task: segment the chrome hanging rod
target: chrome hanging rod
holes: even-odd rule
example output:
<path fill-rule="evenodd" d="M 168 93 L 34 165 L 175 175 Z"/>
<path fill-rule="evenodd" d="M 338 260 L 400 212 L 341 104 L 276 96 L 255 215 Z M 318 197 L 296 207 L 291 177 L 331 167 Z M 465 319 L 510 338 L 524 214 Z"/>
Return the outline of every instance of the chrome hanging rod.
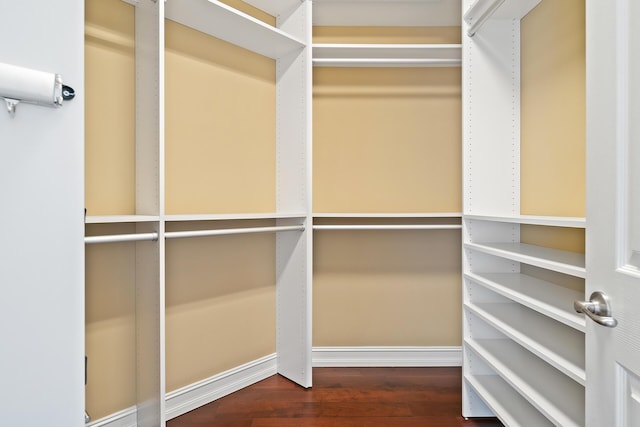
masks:
<path fill-rule="evenodd" d="M 243 234 L 264 233 L 288 231 L 304 231 L 305 227 L 302 225 L 294 225 L 290 226 L 278 226 L 262 227 L 240 228 L 224 229 L 206 230 L 184 231 L 165 232 L 165 239 L 183 238 L 202 237 L 225 235 L 236 235 Z"/>
<path fill-rule="evenodd" d="M 120 234 L 115 235 L 93 236 L 87 236 L 84 238 L 85 244 L 112 243 L 126 242 L 147 241 L 157 241 L 160 235 L 156 232 L 152 232 L 150 233 Z"/>

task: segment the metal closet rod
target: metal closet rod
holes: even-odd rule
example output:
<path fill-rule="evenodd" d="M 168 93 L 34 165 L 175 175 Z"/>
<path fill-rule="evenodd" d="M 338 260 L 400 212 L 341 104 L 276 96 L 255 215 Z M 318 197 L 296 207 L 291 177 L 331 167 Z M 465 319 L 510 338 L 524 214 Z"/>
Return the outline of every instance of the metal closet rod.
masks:
<path fill-rule="evenodd" d="M 409 225 L 411 224 L 393 225 L 394 224 L 386 225 L 314 225 L 313 230 L 442 230 L 461 229 L 462 225 L 452 224 L 434 224 L 436 225 L 428 224 L 417 224 Z"/>
<path fill-rule="evenodd" d="M 289 226 L 277 226 L 261 227 L 241 228 L 223 229 L 205 230 L 183 231 L 164 232 L 165 239 L 181 238 L 204 237 L 222 235 L 237 235 L 242 234 L 265 233 L 288 231 L 304 231 L 305 227 L 304 225 L 293 225 Z"/>
<path fill-rule="evenodd" d="M 157 241 L 160 235 L 156 232 L 152 232 L 150 233 L 120 234 L 116 235 L 92 236 L 86 236 L 84 239 L 85 244 L 112 243 L 126 242 L 145 241 Z"/>

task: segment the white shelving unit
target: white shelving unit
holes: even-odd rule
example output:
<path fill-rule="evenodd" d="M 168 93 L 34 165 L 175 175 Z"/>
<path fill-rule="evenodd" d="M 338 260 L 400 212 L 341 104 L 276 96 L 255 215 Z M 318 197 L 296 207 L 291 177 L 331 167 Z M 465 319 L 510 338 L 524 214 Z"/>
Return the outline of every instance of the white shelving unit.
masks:
<path fill-rule="evenodd" d="M 196 237 L 215 239 L 217 235 L 248 233 L 275 233 L 276 270 L 276 371 L 305 387 L 311 387 L 311 226 L 310 196 L 311 87 L 311 2 L 249 0 L 250 4 L 276 17 L 276 26 L 269 25 L 253 17 L 215 0 L 157 1 L 129 1 L 135 8 L 136 126 L 136 215 L 89 215 L 86 224 L 135 223 L 135 234 L 125 235 L 89 236 L 87 243 L 102 244 L 118 241 L 136 241 L 136 371 L 137 405 L 133 415 L 138 427 L 164 427 L 166 418 L 165 337 L 165 239 Z M 275 59 L 276 81 L 276 212 L 268 213 L 243 212 L 235 214 L 205 213 L 174 215 L 165 215 L 164 79 L 165 18 L 269 58 Z M 164 231 L 169 223 L 194 224 L 189 231 Z M 272 220 L 274 226 L 254 225 L 251 220 Z M 185 406 L 171 412 L 173 417 L 194 408 Z M 248 371 L 252 380 L 243 379 L 236 384 L 263 379 Z M 220 385 L 228 394 L 241 386 Z"/>
<path fill-rule="evenodd" d="M 463 335 L 464 339 L 463 386 L 463 415 L 467 417 L 497 416 L 508 426 L 554 425 L 584 426 L 585 405 L 585 319 L 573 311 L 573 300 L 584 300 L 584 291 L 568 287 L 562 276 L 584 279 L 585 271 L 585 255 L 521 242 L 521 225 L 548 227 L 559 229 L 586 229 L 586 218 L 520 215 L 520 22 L 541 0 L 463 0 L 463 167 L 464 171 L 463 242 Z"/>

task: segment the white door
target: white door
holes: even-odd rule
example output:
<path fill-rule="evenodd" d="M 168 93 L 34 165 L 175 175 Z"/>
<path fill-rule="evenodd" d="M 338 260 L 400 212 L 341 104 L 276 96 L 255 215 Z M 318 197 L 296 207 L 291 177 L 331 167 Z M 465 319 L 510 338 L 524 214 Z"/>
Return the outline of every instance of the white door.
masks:
<path fill-rule="evenodd" d="M 63 81 L 78 92 L 77 98 L 56 109 L 19 103 L 13 118 L 8 114 L 4 99 L 0 99 L 0 421 L 1 426 L 28 426 L 76 427 L 84 425 L 84 323 L 83 164 L 83 45 L 84 5 L 82 0 L 0 0 L 0 63 L 61 74 Z M 0 87 L 13 81 L 4 77 Z"/>
<path fill-rule="evenodd" d="M 612 315 L 617 321 L 617 327 L 604 327 L 588 319 L 586 356 L 587 372 L 586 411 L 587 426 L 602 427 L 640 426 L 640 2 L 636 0 L 587 0 L 587 249 L 587 296 L 594 291 L 603 291 L 610 299 Z"/>

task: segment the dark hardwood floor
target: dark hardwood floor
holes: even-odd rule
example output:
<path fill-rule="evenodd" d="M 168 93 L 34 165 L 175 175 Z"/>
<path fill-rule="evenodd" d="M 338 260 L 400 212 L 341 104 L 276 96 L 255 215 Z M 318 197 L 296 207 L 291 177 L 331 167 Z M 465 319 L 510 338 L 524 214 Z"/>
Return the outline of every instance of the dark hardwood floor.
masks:
<path fill-rule="evenodd" d="M 461 368 L 313 368 L 313 388 L 306 390 L 280 376 L 274 376 L 167 422 L 167 427 L 374 427 L 497 427 L 503 425 L 496 419 L 480 419 L 466 420 L 461 417 Z"/>

